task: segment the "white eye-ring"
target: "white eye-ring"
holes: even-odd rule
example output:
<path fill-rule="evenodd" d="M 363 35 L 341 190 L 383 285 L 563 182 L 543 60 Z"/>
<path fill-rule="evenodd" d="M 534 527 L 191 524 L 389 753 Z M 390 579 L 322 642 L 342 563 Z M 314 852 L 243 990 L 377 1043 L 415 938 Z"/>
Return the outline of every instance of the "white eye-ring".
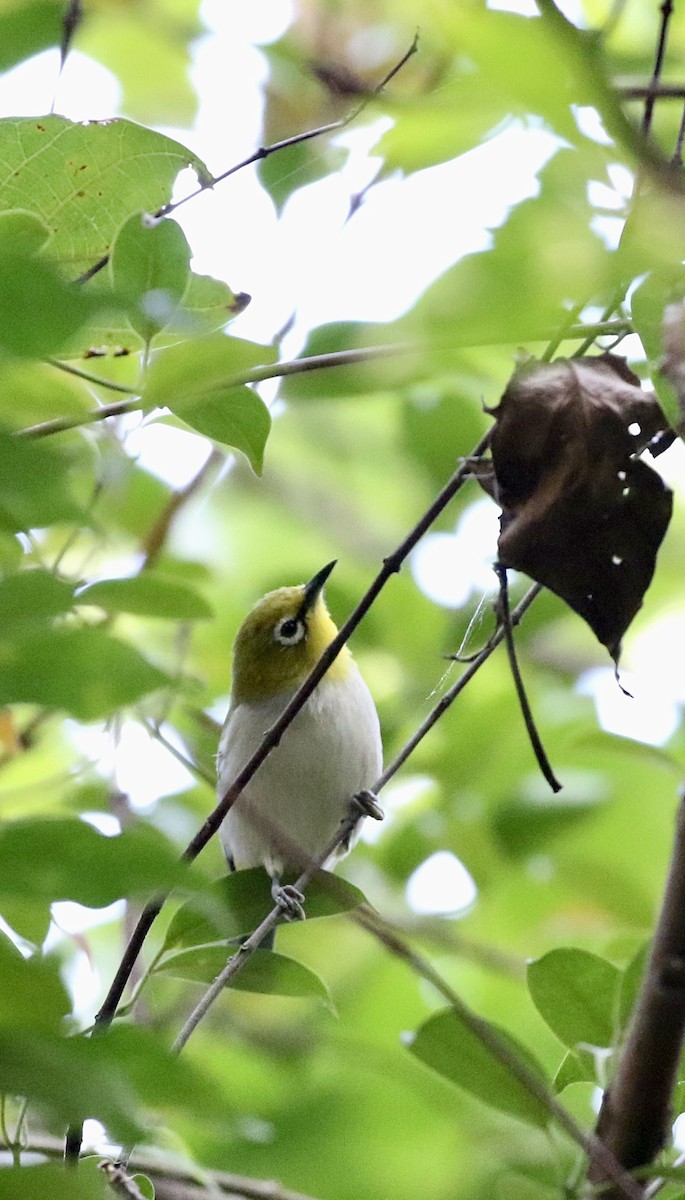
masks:
<path fill-rule="evenodd" d="M 278 622 L 274 630 L 274 639 L 284 646 L 293 646 L 301 642 L 305 635 L 306 627 L 303 620 L 295 617 L 284 618 Z"/>

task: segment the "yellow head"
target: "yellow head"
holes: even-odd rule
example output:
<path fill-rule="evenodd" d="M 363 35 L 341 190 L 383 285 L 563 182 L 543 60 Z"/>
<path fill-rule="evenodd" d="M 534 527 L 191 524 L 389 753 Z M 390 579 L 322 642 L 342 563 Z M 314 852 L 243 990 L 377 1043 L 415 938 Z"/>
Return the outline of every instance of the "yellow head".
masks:
<path fill-rule="evenodd" d="M 305 585 L 281 588 L 267 594 L 252 609 L 239 629 L 234 646 L 233 663 L 232 698 L 233 704 L 263 700 L 296 689 L 309 673 L 338 631 L 323 601 L 323 587 L 335 564 L 334 560 L 321 570 Z M 343 678 L 349 668 L 350 653 L 345 645 L 327 673 L 327 678 Z"/>

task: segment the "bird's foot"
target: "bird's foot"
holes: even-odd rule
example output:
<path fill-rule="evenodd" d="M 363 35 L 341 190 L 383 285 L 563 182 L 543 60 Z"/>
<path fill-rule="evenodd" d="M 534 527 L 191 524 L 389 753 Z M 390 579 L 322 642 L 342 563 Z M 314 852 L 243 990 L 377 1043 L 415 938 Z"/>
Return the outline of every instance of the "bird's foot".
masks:
<path fill-rule="evenodd" d="M 362 790 L 353 797 L 350 805 L 352 814 L 357 813 L 360 817 L 370 817 L 376 820 L 384 820 L 384 813 L 378 802 L 376 795 L 371 790 Z"/>
<path fill-rule="evenodd" d="M 284 920 L 288 922 L 305 919 L 306 915 L 303 905 L 305 897 L 297 888 L 289 884 L 282 885 L 277 878 L 273 878 L 271 889 L 272 898 L 277 906 L 281 908 Z"/>
<path fill-rule="evenodd" d="M 374 793 L 369 790 L 363 790 L 353 796 L 350 802 L 349 815 L 346 822 L 355 817 L 355 822 L 342 843 L 343 852 L 348 851 L 354 834 L 358 824 L 364 817 L 370 817 L 376 820 L 384 820 L 384 814 Z"/>

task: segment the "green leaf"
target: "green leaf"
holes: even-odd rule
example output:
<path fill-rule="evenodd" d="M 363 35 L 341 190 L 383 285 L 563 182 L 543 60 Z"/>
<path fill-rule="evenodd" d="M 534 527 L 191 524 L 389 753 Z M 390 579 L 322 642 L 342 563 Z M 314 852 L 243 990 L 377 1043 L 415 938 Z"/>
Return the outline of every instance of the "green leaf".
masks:
<path fill-rule="evenodd" d="M 73 336 L 102 306 L 100 298 L 89 294 L 75 283 L 64 281 L 50 262 L 7 244 L 0 244 L 0 272 L 3 284 L 0 294 L 0 347 L 11 354 L 21 357 L 41 357 L 58 352 L 66 340 Z"/>
<path fill-rule="evenodd" d="M 133 212 L 144 210 L 152 212 L 169 200 L 176 175 L 190 165 L 202 180 L 210 176 L 201 160 L 178 142 L 132 122 L 120 119 L 75 124 L 60 116 L 50 115 L 39 118 L 5 118 L 0 121 L 0 209 L 20 208 L 35 213 L 54 232 L 49 247 L 50 257 L 60 263 L 71 279 L 80 275 L 109 253 L 114 236 L 124 220 Z"/>
<path fill-rule="evenodd" d="M 233 387 L 241 382 L 240 377 L 253 367 L 273 363 L 277 356 L 274 347 L 216 333 L 155 352 L 145 376 L 143 396 L 147 407 L 173 407 L 180 401 L 204 398 L 216 390 Z"/>
<path fill-rule="evenodd" d="M 0 828 L 0 910 L 3 897 L 41 901 L 71 900 L 92 908 L 104 907 L 121 898 L 147 895 L 158 890 L 165 891 L 178 886 L 194 887 L 193 877 L 187 866 L 179 862 L 177 849 L 154 828 L 140 822 L 114 837 L 106 837 L 86 822 L 75 818 L 31 818 L 7 823 Z"/>
<path fill-rule="evenodd" d="M 28 942 L 36 946 L 42 945 L 49 931 L 51 920 L 50 902 L 46 900 L 30 900 L 25 897 L 0 896 L 0 914 L 8 926 L 17 934 Z"/>
<path fill-rule="evenodd" d="M 618 995 L 622 973 L 610 962 L 586 951 L 572 948 L 555 949 L 529 965 L 527 976 L 529 990 L 534 1003 L 545 1021 L 565 1045 L 572 1049 L 582 1043 L 599 1047 L 610 1047 L 615 1039 Z"/>
<path fill-rule="evenodd" d="M 50 231 L 46 224 L 32 211 L 18 209 L 12 209 L 0 212 L 0 246 L 5 253 L 8 248 L 23 255 L 35 255 L 41 250 L 50 237 Z"/>
<path fill-rule="evenodd" d="M 240 314 L 249 305 L 251 297 L 245 293 L 234 293 L 226 283 L 210 276 L 200 275 L 193 272 L 190 276 L 179 314 L 179 320 L 185 316 L 191 332 L 202 334 L 208 334 L 224 327 L 228 321 Z"/>
<path fill-rule="evenodd" d="M 129 302 L 128 317 L 132 326 L 146 342 L 172 321 L 189 281 L 191 249 L 183 232 L 175 220 L 167 219 L 153 222 L 142 213 L 136 213 L 125 222 L 118 233 L 112 247 L 109 266 L 114 289 L 127 297 Z"/>
<path fill-rule="evenodd" d="M 156 573 L 143 572 L 134 577 L 100 580 L 80 588 L 76 596 L 76 604 L 95 605 L 110 613 L 125 612 L 158 618 L 191 620 L 211 618 L 214 614 L 212 608 L 202 596 L 188 585 Z"/>
<path fill-rule="evenodd" d="M 296 997 L 315 997 L 329 999 L 328 989 L 320 977 L 301 963 L 289 957 L 272 951 L 256 950 L 229 986 L 250 992 Z M 231 951 L 221 944 L 201 946 L 176 953 L 164 959 L 156 968 L 156 973 L 168 974 L 177 978 L 206 983 L 211 983 L 225 966 Z"/>
<path fill-rule="evenodd" d="M 561 1093 L 564 1089 L 572 1084 L 584 1082 L 598 1083 L 597 1072 L 594 1056 L 588 1051 L 582 1050 L 576 1052 L 568 1051 L 558 1069 L 553 1082 L 553 1090 L 557 1093 Z"/>
<path fill-rule="evenodd" d="M 248 936 L 260 924 L 273 907 L 270 882 L 265 871 L 259 867 L 232 873 L 213 882 L 199 895 L 186 903 L 176 911 L 168 927 L 164 942 L 164 950 L 179 946 L 187 947 Z M 366 901 L 364 895 L 350 883 L 328 872 L 322 872 L 320 877 L 312 881 L 308 887 L 305 906 L 308 919 L 334 915 L 350 911 Z"/>
<path fill-rule="evenodd" d="M 0 703 L 35 703 L 48 708 L 62 708 L 84 721 L 94 720 L 108 715 L 169 683 L 169 677 L 142 657 L 133 647 L 111 637 L 101 628 L 59 628 L 49 632 L 24 633 L 12 639 L 0 635 Z"/>
<path fill-rule="evenodd" d="M 625 1029 L 630 1019 L 640 991 L 648 964 L 652 949 L 652 943 L 649 939 L 641 945 L 631 960 L 623 970 L 619 989 L 618 1008 L 618 1019 L 621 1030 Z"/>
<path fill-rule="evenodd" d="M 654 271 L 647 276 L 634 291 L 631 298 L 631 313 L 635 329 L 639 336 L 650 365 L 652 381 L 664 414 L 674 429 L 679 430 L 683 428 L 683 417 L 677 397 L 671 385 L 661 373 L 660 367 L 664 352 L 662 329 L 664 314 L 667 305 L 681 301 L 685 293 L 685 269 L 680 263 L 671 268 Z"/>
<path fill-rule="evenodd" d="M 248 387 L 216 389 L 205 399 L 199 398 L 170 402 L 169 406 L 174 413 L 199 433 L 243 452 L 256 474 L 261 475 L 265 445 L 271 426 L 271 419 L 268 409 L 259 396 Z"/>
<path fill-rule="evenodd" d="M 48 47 L 58 45 L 62 34 L 63 8 L 62 0 L 15 0 L 5 1 L 0 12 L 0 70 L 4 71 L 8 68 Z"/>
<path fill-rule="evenodd" d="M 55 958 L 38 954 L 25 958 L 4 934 L 0 936 L 0 1029 L 27 1028 L 43 1031 L 58 1031 L 63 1027 L 64 1019 L 71 1011 L 71 999 L 61 979 L 59 961 Z"/>
<path fill-rule="evenodd" d="M 154 1184 L 150 1178 L 141 1174 L 134 1174 L 132 1178 L 145 1200 L 155 1200 L 156 1194 Z"/>
<path fill-rule="evenodd" d="M 180 1110 L 187 1104 L 199 1115 L 212 1119 L 222 1108 L 210 1079 L 201 1077 L 187 1060 L 170 1057 L 165 1042 L 147 1030 L 117 1023 L 103 1038 L 59 1037 L 48 1032 L 0 1031 L 0 1091 L 26 1097 L 39 1103 L 59 1123 L 76 1122 L 90 1116 L 102 1120 L 115 1140 L 138 1140 L 143 1130 L 143 1111 L 147 1106 Z"/>
<path fill-rule="evenodd" d="M 82 1169 L 83 1164 L 79 1164 L 78 1172 L 65 1170 L 64 1164 L 50 1163 L 8 1168 L 0 1170 L 0 1200 L 53 1200 L 107 1200 L 112 1195 L 102 1172 L 98 1170 L 97 1175 Z"/>
<path fill-rule="evenodd" d="M 409 1048 L 414 1055 L 441 1075 L 492 1107 L 533 1125 L 544 1128 L 550 1122 L 550 1115 L 546 1107 L 519 1082 L 509 1069 L 461 1020 L 457 1012 L 451 1009 L 437 1013 L 421 1026 Z M 500 1039 L 507 1050 L 515 1053 L 523 1065 L 537 1074 L 541 1082 L 545 1081 L 542 1069 L 527 1049 L 509 1034 L 496 1026 L 490 1024 L 489 1029 Z"/>
<path fill-rule="evenodd" d="M 270 427 L 270 415 L 260 398 L 248 388 L 236 385 L 241 376 L 252 367 L 273 362 L 276 356 L 275 348 L 217 334 L 194 340 L 156 353 L 146 373 L 143 396 L 146 407 L 167 407 L 176 415 L 203 434 L 244 452 L 257 473 L 261 470 L 264 446 Z"/>
<path fill-rule="evenodd" d="M 74 497 L 71 485 L 69 456 L 58 449 L 14 436 L 0 429 L 0 526 L 12 532 L 44 527 L 63 521 L 80 520 L 83 514 Z"/>
<path fill-rule="evenodd" d="M 41 568 L 34 568 L 9 574 L 0 580 L 0 629 L 5 637 L 10 628 L 43 621 L 67 612 L 71 609 L 74 589 L 72 584 Z"/>

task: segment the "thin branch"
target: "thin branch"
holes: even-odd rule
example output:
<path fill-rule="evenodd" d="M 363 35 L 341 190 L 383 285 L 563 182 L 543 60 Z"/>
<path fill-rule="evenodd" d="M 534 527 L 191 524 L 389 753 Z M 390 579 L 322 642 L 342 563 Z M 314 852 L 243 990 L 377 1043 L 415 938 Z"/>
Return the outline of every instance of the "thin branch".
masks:
<path fill-rule="evenodd" d="M 128 1165 L 131 1172 L 148 1174 L 155 1185 L 158 1200 L 208 1200 L 207 1186 L 195 1186 L 198 1177 L 193 1168 L 173 1162 L 169 1157 L 162 1160 L 156 1155 L 135 1151 Z M 315 1200 L 314 1197 L 284 1187 L 272 1179 L 262 1180 L 226 1171 L 203 1170 L 201 1175 L 208 1183 L 235 1200 L 239 1197 L 249 1200 Z M 62 1140 L 46 1134 L 32 1136 L 26 1147 L 29 1152 L 51 1159 L 58 1159 L 62 1152 Z M 9 1144 L 0 1136 L 0 1148 L 9 1148 Z M 93 1154 L 89 1148 L 86 1153 Z"/>
<path fill-rule="evenodd" d="M 650 1164 L 668 1140 L 671 1121 L 670 1104 L 676 1081 L 685 1032 L 685 792 L 680 798 L 671 863 L 649 962 L 615 1077 L 605 1094 L 596 1129 L 597 1135 L 627 1169 Z M 593 1183 L 605 1183 L 609 1178 L 596 1161 L 589 1177 Z M 602 1193 L 606 1200 L 615 1200 L 617 1193 L 610 1189 Z"/>
<path fill-rule="evenodd" d="M 350 914 L 353 919 L 382 943 L 388 951 L 406 963 L 415 974 L 431 984 L 456 1013 L 460 1021 L 497 1061 L 520 1083 L 523 1088 L 543 1106 L 549 1115 L 586 1154 L 591 1164 L 598 1163 L 605 1173 L 603 1178 L 611 1180 L 616 1190 L 614 1195 L 625 1200 L 644 1200 L 642 1189 L 616 1159 L 612 1153 L 594 1134 L 586 1134 L 570 1113 L 559 1101 L 541 1077 L 524 1062 L 493 1026 L 471 1011 L 461 998 L 436 970 L 430 962 L 407 945 L 374 909 L 364 905 Z"/>
<path fill-rule="evenodd" d="M 681 114 L 680 122 L 672 159 L 674 165 L 679 168 L 682 168 L 683 162 L 683 145 L 685 141 L 685 104 Z M 685 90 L 682 98 L 685 98 Z"/>
<path fill-rule="evenodd" d="M 191 759 L 181 751 L 162 733 L 161 726 L 155 722 L 143 719 L 141 723 L 152 738 L 160 743 L 180 764 L 200 781 L 205 783 L 214 790 L 216 782 L 215 773 L 211 773 L 203 768 L 200 764 Z"/>
<path fill-rule="evenodd" d="M 650 133 L 656 96 L 655 90 L 658 86 L 663 66 L 670 22 L 673 10 L 673 0 L 664 0 L 660 7 L 661 19 L 659 34 L 652 76 L 646 97 L 642 123 L 642 133 L 645 137 Z"/>
<path fill-rule="evenodd" d="M 616 84 L 616 91 L 626 100 L 643 100 L 648 98 L 659 99 L 685 99 L 685 84 L 665 83 L 621 83 L 619 80 Z"/>
<path fill-rule="evenodd" d="M 103 388 L 133 396 L 138 396 L 140 391 L 130 386 L 116 383 L 90 373 L 61 360 L 49 357 L 45 361 L 50 365 L 64 372 Z"/>
<path fill-rule="evenodd" d="M 409 48 L 398 62 L 375 88 L 367 94 L 363 98 L 350 112 L 340 119 L 292 136 L 267 146 L 261 146 L 246 158 L 209 180 L 201 183 L 197 188 L 177 201 L 168 203 L 159 208 L 153 215 L 157 218 L 168 216 L 182 205 L 252 164 L 263 160 L 280 151 L 346 128 L 360 116 L 372 99 L 378 97 L 390 82 L 418 50 L 419 39 L 417 31 Z"/>
<path fill-rule="evenodd" d="M 283 914 L 282 908 L 276 904 L 253 933 L 240 945 L 235 953 L 229 957 L 225 966 L 204 994 L 189 1016 L 173 1044 L 172 1051 L 178 1055 L 220 994 L 241 971 L 255 952 L 279 922 Z M 341 844 L 348 841 L 363 815 L 372 815 L 382 820 L 382 811 L 372 804 L 364 809 L 354 797 L 348 815 L 322 852 L 306 866 L 294 884 L 294 890 L 302 895 L 314 876 L 319 872 Z"/>
<path fill-rule="evenodd" d="M 417 31 L 409 48 L 398 62 L 386 75 L 377 86 L 364 95 L 363 99 L 344 117 L 334 121 L 289 137 L 267 146 L 262 146 L 239 162 L 217 175 L 201 180 L 196 188 L 176 201 L 170 201 L 156 210 L 153 216 L 158 219 L 168 216 L 182 206 L 240 171 L 281 151 L 344 129 L 357 119 L 373 99 L 379 96 L 387 85 L 418 50 L 419 38 Z M 84 284 L 100 272 L 108 263 L 110 255 L 104 255 L 77 279 L 77 283 Z"/>
<path fill-rule="evenodd" d="M 302 374 L 311 371 L 351 366 L 402 355 L 424 355 L 457 349 L 466 346 L 494 345 L 501 344 L 501 339 L 489 337 L 482 340 L 461 337 L 457 329 L 449 345 L 440 345 L 401 343 L 379 345 L 310 356 L 264 366 L 258 366 L 229 377 L 215 387 L 223 389 L 260 383 L 272 379 Z M 102 406 L 85 414 L 60 417 L 17 431 L 17 436 L 37 438 L 49 436 L 135 411 L 150 412 L 139 392 L 121 385 L 110 385 L 105 381 L 62 363 L 54 363 L 58 367 L 99 385 L 128 393 L 137 398 Z M 587 336 L 592 343 L 598 337 L 633 332 L 632 322 L 626 319 L 613 321 L 607 320 L 587 325 L 576 325 L 568 328 L 564 336 L 566 341 L 574 341 Z M 546 341 L 557 332 L 532 330 L 528 341 Z"/>
<path fill-rule="evenodd" d="M 507 568 L 502 562 L 496 562 L 494 568 L 500 582 L 499 603 L 501 610 L 501 619 L 511 671 L 519 704 L 530 742 L 543 775 L 554 793 L 560 792 L 562 786 L 555 776 L 539 735 L 525 690 L 518 662 L 512 630 L 512 621 L 509 605 L 507 574 Z"/>

